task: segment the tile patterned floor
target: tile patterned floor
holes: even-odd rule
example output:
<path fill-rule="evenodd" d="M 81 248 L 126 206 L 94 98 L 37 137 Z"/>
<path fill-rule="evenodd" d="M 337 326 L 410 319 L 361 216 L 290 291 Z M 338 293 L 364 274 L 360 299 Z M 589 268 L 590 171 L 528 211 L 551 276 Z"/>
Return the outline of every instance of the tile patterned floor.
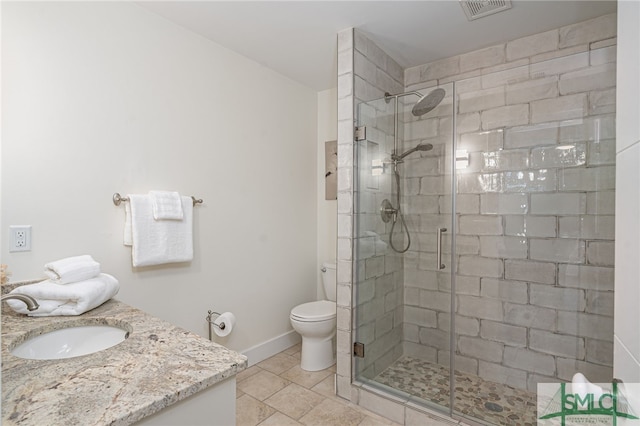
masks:
<path fill-rule="evenodd" d="M 377 426 L 386 425 L 399 426 L 393 422 L 348 402 L 334 394 L 334 383 L 335 365 L 325 370 L 314 372 L 308 372 L 300 369 L 300 345 L 296 345 L 241 372 L 237 377 L 237 397 L 236 420 L 238 426 L 267 426 L 271 425 L 284 426 L 290 425 L 325 426 Z M 446 424 L 434 421 L 433 426 Z"/>
<path fill-rule="evenodd" d="M 473 418 L 482 420 L 491 424 L 506 425 L 536 425 L 536 394 L 531 392 L 509 386 L 488 381 L 477 376 L 456 371 L 455 375 L 456 381 L 455 385 L 456 395 L 455 410 Z M 373 380 L 445 407 L 449 406 L 449 369 L 445 367 L 425 361 L 409 357 L 404 357 L 395 362 Z M 495 404 L 502 411 L 498 412 L 487 409 L 486 402 Z"/>

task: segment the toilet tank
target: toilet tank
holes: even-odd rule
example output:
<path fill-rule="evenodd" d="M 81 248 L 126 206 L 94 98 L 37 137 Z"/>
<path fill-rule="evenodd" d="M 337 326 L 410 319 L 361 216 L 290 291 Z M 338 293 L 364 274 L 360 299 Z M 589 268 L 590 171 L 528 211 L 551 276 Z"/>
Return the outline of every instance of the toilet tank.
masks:
<path fill-rule="evenodd" d="M 336 264 L 333 262 L 324 262 L 322 265 L 322 280 L 327 300 L 336 302 Z"/>

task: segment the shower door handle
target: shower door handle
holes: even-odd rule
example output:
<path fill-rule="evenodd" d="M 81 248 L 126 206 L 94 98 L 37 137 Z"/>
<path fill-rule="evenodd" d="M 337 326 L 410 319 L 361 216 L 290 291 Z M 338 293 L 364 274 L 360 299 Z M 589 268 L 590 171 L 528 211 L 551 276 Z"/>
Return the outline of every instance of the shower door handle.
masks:
<path fill-rule="evenodd" d="M 447 228 L 438 228 L 437 231 L 437 269 L 440 270 L 445 269 L 446 266 L 442 263 L 442 233 L 447 231 Z"/>

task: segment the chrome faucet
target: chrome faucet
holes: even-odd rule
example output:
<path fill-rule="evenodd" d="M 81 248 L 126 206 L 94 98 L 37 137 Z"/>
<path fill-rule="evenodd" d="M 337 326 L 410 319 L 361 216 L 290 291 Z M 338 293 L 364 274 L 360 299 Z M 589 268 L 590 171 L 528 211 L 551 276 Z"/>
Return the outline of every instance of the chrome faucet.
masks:
<path fill-rule="evenodd" d="M 3 301 L 13 299 L 19 300 L 23 302 L 27 305 L 27 310 L 32 311 L 39 309 L 39 305 L 34 298 L 30 296 L 17 293 L 12 293 L 1 297 L 0 302 Z"/>

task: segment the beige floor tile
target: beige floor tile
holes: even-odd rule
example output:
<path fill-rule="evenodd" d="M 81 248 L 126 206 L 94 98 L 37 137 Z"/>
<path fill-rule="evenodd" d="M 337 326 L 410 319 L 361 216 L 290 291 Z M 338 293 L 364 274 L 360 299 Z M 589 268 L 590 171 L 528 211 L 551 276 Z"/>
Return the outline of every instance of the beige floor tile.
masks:
<path fill-rule="evenodd" d="M 236 381 L 239 382 L 263 370 L 260 369 L 260 368 L 254 365 L 242 371 L 236 375 Z"/>
<path fill-rule="evenodd" d="M 301 343 L 299 343 L 283 351 L 282 353 L 289 355 L 293 355 L 297 353 L 300 353 L 301 349 Z"/>
<path fill-rule="evenodd" d="M 237 426 L 255 426 L 273 414 L 275 410 L 267 405 L 255 399 L 248 395 L 244 395 L 236 400 L 236 422 Z"/>
<path fill-rule="evenodd" d="M 257 366 L 263 369 L 271 372 L 275 374 L 280 374 L 288 370 L 292 367 L 299 364 L 299 360 L 289 355 L 282 353 L 280 353 L 263 361 L 257 364 Z"/>
<path fill-rule="evenodd" d="M 363 420 L 365 416 L 357 411 L 337 401 L 326 398 L 325 400 L 299 419 L 300 423 L 309 426 L 353 426 L 357 425 Z"/>
<path fill-rule="evenodd" d="M 322 395 L 326 397 L 334 398 L 336 397 L 335 392 L 335 375 L 331 374 L 320 382 L 311 388 L 311 390 Z"/>
<path fill-rule="evenodd" d="M 293 383 L 279 391 L 264 401 L 268 405 L 294 419 L 298 419 L 318 405 L 325 399 L 323 396 L 302 387 L 297 384 Z"/>
<path fill-rule="evenodd" d="M 285 387 L 290 383 L 288 381 L 268 371 L 261 370 L 261 371 L 237 383 L 237 388 L 241 391 L 261 401 L 262 401 Z"/>
<path fill-rule="evenodd" d="M 276 412 L 258 425 L 261 426 L 298 426 L 302 424 L 293 419 L 279 412 Z"/>
<path fill-rule="evenodd" d="M 319 383 L 329 375 L 333 374 L 329 369 L 313 372 L 306 371 L 302 369 L 299 365 L 297 365 L 286 371 L 280 375 L 281 377 L 298 384 L 308 389 L 311 388 Z"/>

